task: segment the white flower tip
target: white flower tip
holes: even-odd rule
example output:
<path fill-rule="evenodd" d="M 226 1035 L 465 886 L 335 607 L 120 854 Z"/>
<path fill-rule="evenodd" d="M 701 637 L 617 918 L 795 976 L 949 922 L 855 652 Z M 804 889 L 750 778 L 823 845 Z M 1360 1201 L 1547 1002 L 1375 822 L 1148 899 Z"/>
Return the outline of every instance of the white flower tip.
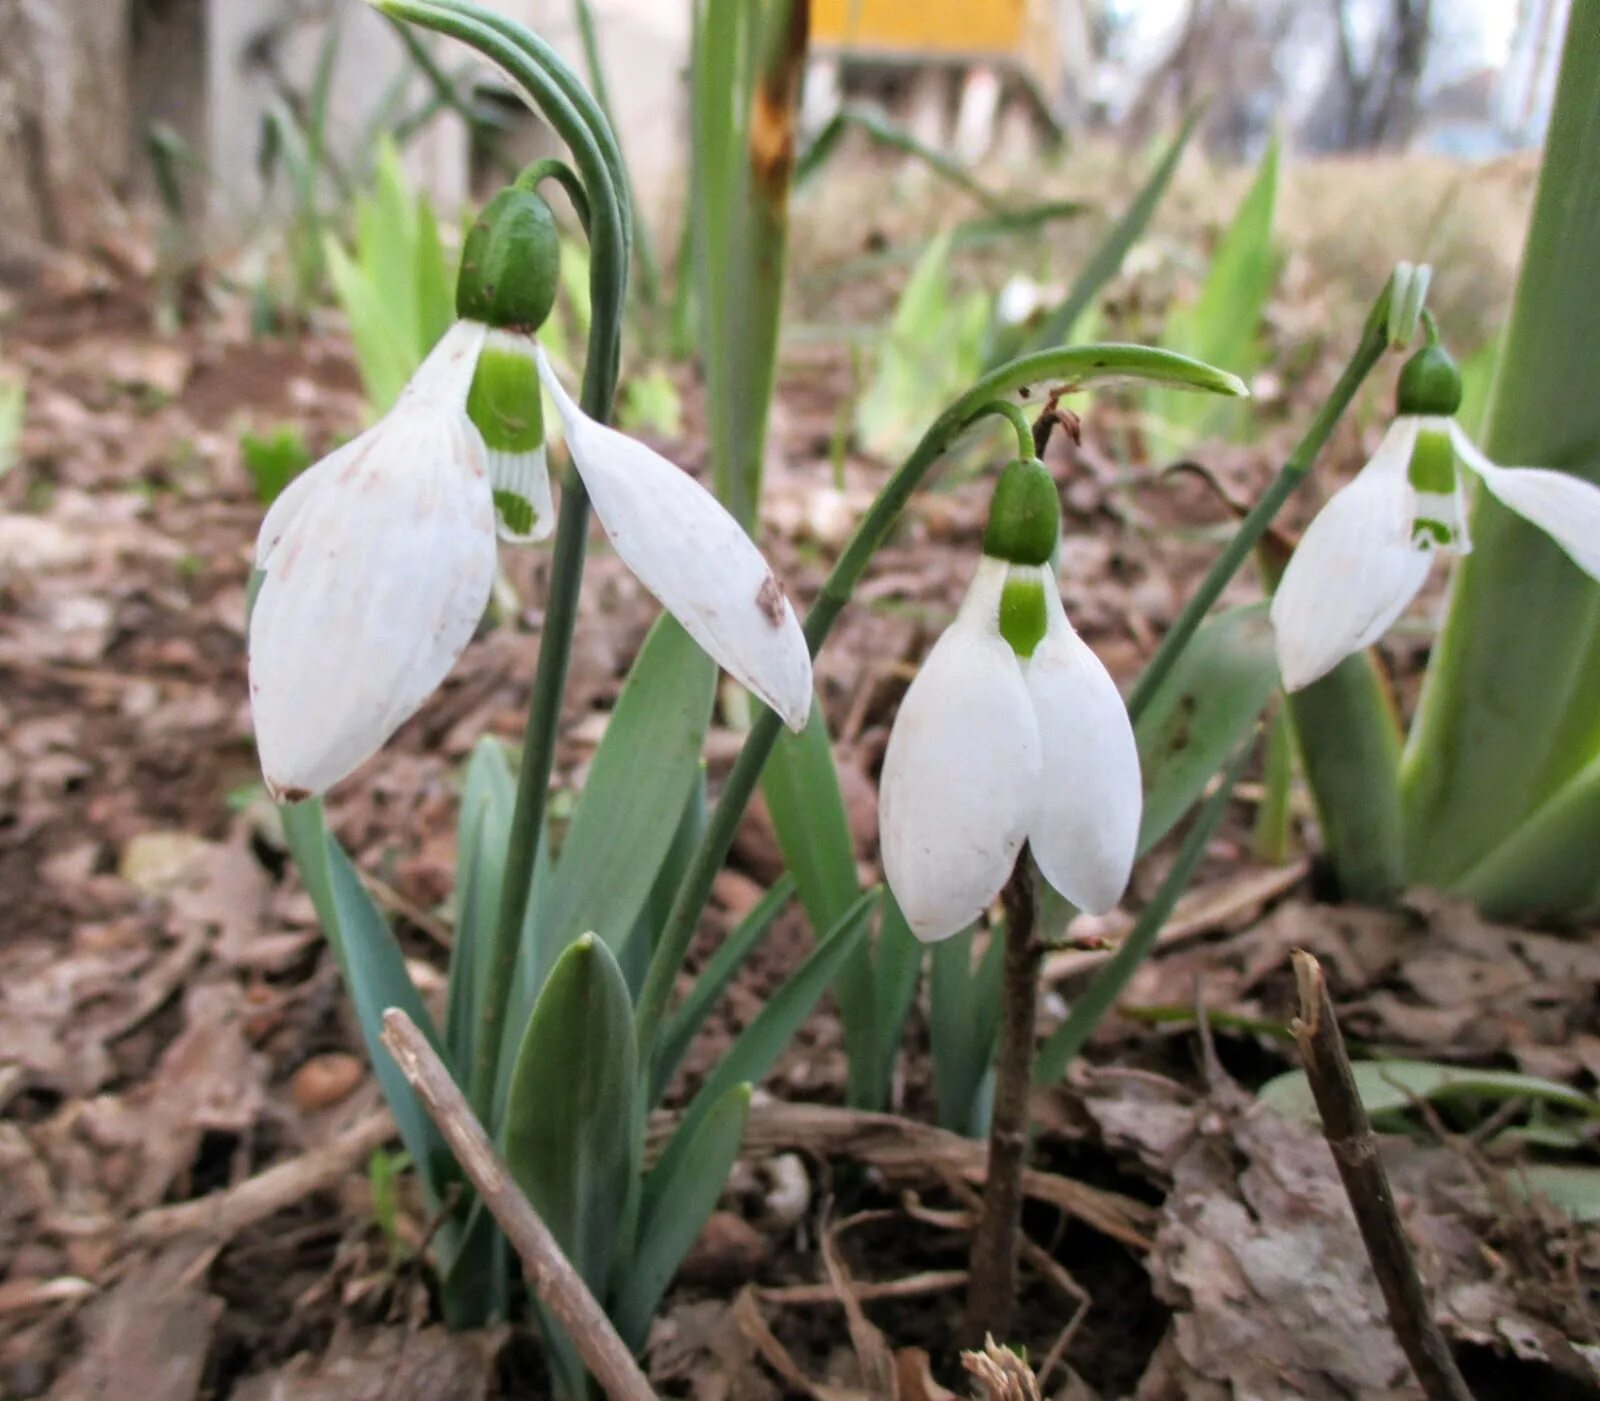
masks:
<path fill-rule="evenodd" d="M 914 905 L 909 906 L 896 895 L 907 926 L 919 942 L 926 944 L 938 943 L 957 934 L 973 923 L 982 911 L 963 916 L 952 916 L 949 910 L 917 909 Z"/>

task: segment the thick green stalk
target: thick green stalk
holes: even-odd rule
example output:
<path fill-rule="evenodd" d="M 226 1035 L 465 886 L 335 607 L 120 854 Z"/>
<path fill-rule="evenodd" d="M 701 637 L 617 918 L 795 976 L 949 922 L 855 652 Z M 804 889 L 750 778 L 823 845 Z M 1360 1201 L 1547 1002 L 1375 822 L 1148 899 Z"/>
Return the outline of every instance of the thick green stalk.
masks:
<path fill-rule="evenodd" d="M 694 0 L 692 82 L 693 169 L 691 190 L 713 482 L 719 498 L 748 530 L 757 518 L 768 415 L 775 374 L 787 240 L 788 198 L 794 168 L 798 95 L 806 54 L 809 6 L 802 0 Z"/>
<path fill-rule="evenodd" d="M 590 219 L 592 319 L 582 393 L 584 410 L 601 422 L 609 418 L 615 388 L 628 262 L 629 223 L 625 191 L 614 178 L 620 163 L 599 110 L 552 51 L 517 26 L 461 0 L 384 0 L 383 9 L 394 17 L 426 25 L 466 42 L 508 71 L 571 149 L 588 198 Z M 566 474 L 552 563 L 552 576 L 519 773 L 502 897 L 490 946 L 486 988 L 470 1081 L 471 1100 L 481 1115 L 491 1112 L 505 1021 L 538 848 L 581 581 L 589 514 L 587 495 L 576 473 Z"/>
<path fill-rule="evenodd" d="M 1444 625 L 1432 657 L 1402 774 L 1408 873 L 1419 881 L 1455 887 L 1517 837 L 1518 829 L 1600 752 L 1600 590 L 1553 543 L 1481 490 L 1470 521 L 1475 550 L 1457 565 Z M 1600 202 L 1600 0 L 1574 0 L 1540 180 L 1483 442 L 1496 462 L 1557 468 L 1600 483 Z M 1598 822 L 1587 850 L 1600 846 Z"/>
<path fill-rule="evenodd" d="M 1387 323 L 1390 289 L 1387 285 L 1368 318 L 1360 343 L 1309 428 L 1288 457 L 1275 480 L 1247 514 L 1227 546 L 1177 617 L 1130 693 L 1127 709 L 1135 724 L 1148 707 L 1187 644 L 1235 574 L 1245 562 L 1286 501 L 1304 479 L 1349 404 L 1388 346 Z"/>
<path fill-rule="evenodd" d="M 1014 361 L 987 374 L 940 415 L 910 455 L 881 490 L 829 574 L 804 623 L 809 650 L 815 656 L 878 548 L 882 545 L 914 491 L 957 436 L 978 417 L 990 412 L 989 403 L 1028 385 L 1052 380 L 1081 387 L 1098 378 L 1134 377 L 1185 382 L 1198 389 L 1240 396 L 1246 391 L 1236 378 L 1179 355 L 1144 347 L 1091 345 L 1044 350 Z M 715 877 L 731 847 L 735 831 L 779 733 L 781 721 L 765 707 L 759 713 L 732 768 L 670 910 L 640 994 L 637 1012 L 638 1042 L 647 1065 L 656 1032 Z"/>
<path fill-rule="evenodd" d="M 1341 895 L 1361 903 L 1382 904 L 1396 895 L 1405 886 L 1399 797 L 1400 723 L 1376 659 L 1368 652 L 1348 657 L 1324 678 L 1287 696 L 1304 771 L 1318 809 L 1323 847 L 1336 872 Z"/>
<path fill-rule="evenodd" d="M 1596 832 L 1600 830 L 1600 756 L 1595 759 L 1529 817 L 1512 836 L 1456 881 L 1453 887 L 1482 906 L 1487 913 L 1500 917 L 1591 918 L 1600 907 L 1600 872 L 1595 863 Z"/>

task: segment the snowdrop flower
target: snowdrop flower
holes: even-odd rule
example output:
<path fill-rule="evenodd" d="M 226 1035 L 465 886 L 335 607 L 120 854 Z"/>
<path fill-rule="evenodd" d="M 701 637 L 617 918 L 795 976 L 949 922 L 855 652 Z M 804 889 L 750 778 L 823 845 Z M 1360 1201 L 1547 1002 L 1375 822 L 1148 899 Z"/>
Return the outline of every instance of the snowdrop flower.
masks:
<path fill-rule="evenodd" d="M 586 416 L 563 390 L 532 336 L 553 305 L 558 244 L 547 206 L 533 192 L 513 187 L 492 199 L 467 239 L 457 297 L 458 316 L 383 419 L 298 477 L 270 508 L 259 533 L 255 563 L 263 575 L 248 630 L 250 695 L 264 779 L 275 798 L 292 802 L 323 792 L 374 754 L 444 679 L 469 642 L 487 605 L 496 571 L 496 537 L 521 542 L 545 538 L 554 525 L 540 401 L 541 378 L 560 411 L 572 460 L 620 557 L 711 657 L 797 729 L 804 727 L 812 697 L 810 654 L 794 612 L 757 547 L 714 497 L 657 453 Z"/>
<path fill-rule="evenodd" d="M 886 753 L 880 786 L 880 825 L 885 876 L 914 934 L 928 942 L 956 934 L 989 908 L 1001 891 L 1026 840 L 1043 876 L 1079 909 L 1100 914 L 1115 907 L 1126 886 L 1135 853 L 1142 804 L 1139 762 L 1127 709 L 1107 671 L 1067 620 L 1050 560 L 1059 531 L 1059 502 L 1048 472 L 1037 460 L 1010 463 L 997 487 L 980 564 L 956 619 L 932 649 L 901 705 Z"/>
<path fill-rule="evenodd" d="M 1311 524 L 1289 561 L 1270 608 L 1283 684 L 1291 692 L 1317 681 L 1349 656 L 1378 641 L 1422 588 L 1436 551 L 1469 552 L 1465 482 L 1458 468 L 1465 467 L 1503 504 L 1546 533 L 1587 573 L 1600 579 L 1600 487 L 1565 473 L 1536 468 L 1504 468 L 1488 460 L 1453 419 L 1462 395 L 1459 374 L 1443 349 L 1430 345 L 1409 360 L 1400 378 L 1396 417 L 1371 460 L 1353 480 L 1333 496 Z"/>

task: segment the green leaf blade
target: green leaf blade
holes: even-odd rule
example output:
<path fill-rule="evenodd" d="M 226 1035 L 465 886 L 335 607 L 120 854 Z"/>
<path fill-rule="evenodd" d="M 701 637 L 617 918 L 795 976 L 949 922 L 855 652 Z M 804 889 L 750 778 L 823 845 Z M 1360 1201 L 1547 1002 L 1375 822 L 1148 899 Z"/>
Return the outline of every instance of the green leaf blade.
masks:
<path fill-rule="evenodd" d="M 636 1093 L 638 1078 L 631 1001 L 614 957 L 599 938 L 586 934 L 567 949 L 551 972 L 535 1006 L 512 1073 L 502 1135 L 508 1168 L 593 1293 L 604 1297 L 618 1234 L 637 1168 Z"/>

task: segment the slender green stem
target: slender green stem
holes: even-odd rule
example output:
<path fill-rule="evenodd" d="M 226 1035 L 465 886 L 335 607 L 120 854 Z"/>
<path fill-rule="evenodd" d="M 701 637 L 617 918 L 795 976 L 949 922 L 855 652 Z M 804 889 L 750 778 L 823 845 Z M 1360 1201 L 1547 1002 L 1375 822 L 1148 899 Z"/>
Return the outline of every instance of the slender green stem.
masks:
<path fill-rule="evenodd" d="M 1233 377 L 1185 357 L 1144 347 L 1105 345 L 1060 347 L 1022 357 L 990 372 L 950 405 L 928 429 L 916 448 L 880 491 L 829 574 L 805 620 L 804 631 L 811 654 L 815 657 L 856 585 L 917 487 L 959 434 L 999 399 L 1024 386 L 1055 380 L 1081 388 L 1098 379 L 1132 377 L 1183 383 L 1212 392 L 1242 396 L 1245 388 Z M 735 831 L 778 736 L 781 723 L 774 713 L 763 708 L 752 726 L 674 898 L 643 985 L 636 1014 L 640 1052 L 647 1066 L 653 1051 L 654 1038 L 716 874 L 727 857 Z"/>
<path fill-rule="evenodd" d="M 1292 493 L 1298 488 L 1358 390 L 1387 348 L 1386 321 L 1389 292 L 1386 288 L 1368 321 L 1361 340 L 1329 396 L 1273 482 L 1242 522 L 1223 552 L 1184 607 L 1136 683 L 1128 699 L 1129 713 L 1135 724 L 1149 706 L 1189 641 Z"/>
<path fill-rule="evenodd" d="M 554 157 L 545 157 L 533 161 L 518 173 L 513 183 L 516 188 L 537 193 L 537 187 L 544 179 L 553 179 L 563 188 L 572 204 L 587 237 L 591 235 L 592 219 L 588 198 L 582 182 L 575 171 L 566 162 Z"/>
<path fill-rule="evenodd" d="M 513 23 L 460 0 L 383 0 L 382 8 L 392 16 L 434 28 L 476 48 L 512 75 L 566 143 L 577 165 L 590 216 L 592 318 L 582 394 L 584 410 L 601 422 L 609 417 L 615 389 L 627 273 L 630 220 L 615 144 L 600 112 L 577 79 L 545 44 Z M 519 773 L 503 889 L 492 940 L 470 1086 L 473 1106 L 486 1117 L 492 1109 L 504 1027 L 535 867 L 581 583 L 589 513 L 588 497 L 576 473 L 567 473 L 552 562 L 552 576 Z"/>
<path fill-rule="evenodd" d="M 1010 401 L 1001 399 L 993 401 L 979 409 L 973 416 L 974 421 L 980 417 L 992 415 L 1005 418 L 1010 424 L 1016 436 L 1019 458 L 1027 460 L 1038 456 L 1034 433 L 1021 409 Z"/>

